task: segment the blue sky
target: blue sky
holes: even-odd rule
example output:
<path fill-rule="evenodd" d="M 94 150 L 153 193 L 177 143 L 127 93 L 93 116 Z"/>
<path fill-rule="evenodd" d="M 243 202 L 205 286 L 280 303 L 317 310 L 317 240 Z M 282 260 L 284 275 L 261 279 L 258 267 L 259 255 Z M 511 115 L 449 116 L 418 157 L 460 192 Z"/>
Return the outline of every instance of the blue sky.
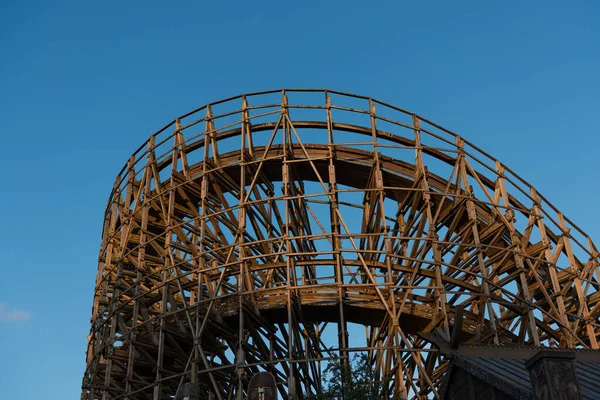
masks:
<path fill-rule="evenodd" d="M 146 2 L 4 1 L 0 5 L 0 136 L 2 182 L 0 195 L 0 398 L 24 399 L 39 390 L 47 400 L 60 400 L 79 397 L 104 207 L 115 176 L 128 157 L 152 132 L 179 115 L 208 102 L 241 93 L 283 87 L 322 87 L 372 96 L 427 117 L 466 137 L 520 174 L 600 243 L 599 180 L 600 110 L 600 3 L 594 0 L 562 1 L 459 1 L 396 2 L 360 1 L 294 2 Z"/>

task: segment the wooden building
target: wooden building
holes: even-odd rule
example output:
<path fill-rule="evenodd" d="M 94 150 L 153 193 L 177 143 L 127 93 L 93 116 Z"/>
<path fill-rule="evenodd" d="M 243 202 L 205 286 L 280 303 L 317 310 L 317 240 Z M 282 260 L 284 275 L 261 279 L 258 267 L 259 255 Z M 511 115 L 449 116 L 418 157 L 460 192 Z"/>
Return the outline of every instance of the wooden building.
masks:
<path fill-rule="evenodd" d="M 487 346 L 465 346 L 453 355 L 446 375 L 442 393 L 442 400 L 600 400 L 600 352 L 592 350 L 563 350 L 559 349 Z"/>

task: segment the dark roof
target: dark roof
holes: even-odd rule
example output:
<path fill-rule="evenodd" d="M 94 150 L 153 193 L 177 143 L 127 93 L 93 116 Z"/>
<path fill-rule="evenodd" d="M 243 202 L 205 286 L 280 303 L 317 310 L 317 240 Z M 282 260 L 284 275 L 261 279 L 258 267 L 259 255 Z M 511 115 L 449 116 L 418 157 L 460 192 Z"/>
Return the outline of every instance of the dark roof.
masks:
<path fill-rule="evenodd" d="M 593 399 L 595 400 L 600 399 L 600 362 L 577 362 L 576 367 L 577 375 L 584 400 Z"/>
<path fill-rule="evenodd" d="M 502 358 L 457 356 L 453 358 L 451 366 L 453 365 L 461 368 L 498 389 L 518 399 L 533 399 L 533 393 L 529 373 L 525 365 L 525 360 Z M 583 400 L 600 400 L 600 362 L 576 361 L 576 371 Z"/>

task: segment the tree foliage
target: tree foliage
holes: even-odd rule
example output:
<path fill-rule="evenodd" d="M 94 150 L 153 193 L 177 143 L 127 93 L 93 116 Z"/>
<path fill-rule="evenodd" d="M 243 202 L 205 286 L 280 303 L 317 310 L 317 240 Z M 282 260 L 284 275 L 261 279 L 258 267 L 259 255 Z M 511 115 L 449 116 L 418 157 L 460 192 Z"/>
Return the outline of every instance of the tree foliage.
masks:
<path fill-rule="evenodd" d="M 372 367 L 368 361 L 367 355 L 363 353 L 359 353 L 354 355 L 349 363 L 341 363 L 329 362 L 324 372 L 322 384 L 323 391 L 320 393 L 306 396 L 302 399 L 309 400 L 327 400 L 331 399 L 356 400 L 374 400 L 378 399 L 389 398 L 388 396 L 383 396 L 385 389 L 383 382 L 376 382 Z"/>

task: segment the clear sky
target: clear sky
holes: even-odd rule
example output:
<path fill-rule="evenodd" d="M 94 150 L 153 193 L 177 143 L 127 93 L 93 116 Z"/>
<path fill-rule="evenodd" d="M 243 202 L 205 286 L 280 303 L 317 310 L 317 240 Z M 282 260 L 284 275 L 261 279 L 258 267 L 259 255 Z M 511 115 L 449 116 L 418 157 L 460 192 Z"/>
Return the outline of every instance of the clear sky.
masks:
<path fill-rule="evenodd" d="M 367 95 L 416 112 L 466 137 L 519 173 L 600 244 L 599 182 L 600 108 L 600 4 L 597 0 L 475 1 L 271 1 L 160 1 L 89 2 L 85 1 L 0 1 L 0 210 L 0 399 L 23 400 L 42 395 L 45 400 L 78 399 L 83 369 L 104 207 L 116 175 L 131 153 L 157 128 L 199 105 L 240 93 L 284 87 L 321 87 Z"/>

